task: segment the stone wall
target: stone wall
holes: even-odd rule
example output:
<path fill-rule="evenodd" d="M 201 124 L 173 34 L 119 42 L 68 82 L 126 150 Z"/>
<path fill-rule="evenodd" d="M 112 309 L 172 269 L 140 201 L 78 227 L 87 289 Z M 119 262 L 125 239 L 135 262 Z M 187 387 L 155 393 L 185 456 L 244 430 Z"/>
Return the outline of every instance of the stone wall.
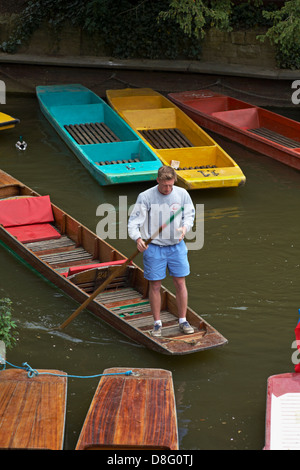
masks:
<path fill-rule="evenodd" d="M 203 61 L 214 62 L 218 61 L 219 63 L 226 64 L 239 64 L 249 66 L 260 66 L 266 68 L 276 68 L 275 53 L 275 49 L 270 45 L 268 41 L 262 42 L 255 38 L 260 34 L 262 34 L 266 31 L 258 30 L 250 30 L 227 32 L 211 29 L 207 34 L 203 45 L 202 58 Z"/>
<path fill-rule="evenodd" d="M 252 30 L 225 32 L 211 29 L 207 34 L 204 40 L 202 48 L 202 61 L 211 63 L 216 62 L 222 64 L 230 64 L 250 66 L 260 66 L 266 68 L 276 68 L 275 54 L 274 48 L 267 42 L 263 43 L 256 39 L 257 35 L 264 32 L 260 30 Z M 45 26 L 34 33 L 29 44 L 20 46 L 18 50 L 18 54 L 24 54 L 50 56 L 56 55 L 61 57 L 68 56 L 94 56 L 104 57 L 105 55 L 101 42 L 101 38 L 92 38 L 75 28 L 70 24 L 66 24 L 58 38 L 54 36 L 47 24 Z M 3 42 L 9 37 L 9 32 L 12 31 L 15 15 L 0 14 L 0 41 Z"/>

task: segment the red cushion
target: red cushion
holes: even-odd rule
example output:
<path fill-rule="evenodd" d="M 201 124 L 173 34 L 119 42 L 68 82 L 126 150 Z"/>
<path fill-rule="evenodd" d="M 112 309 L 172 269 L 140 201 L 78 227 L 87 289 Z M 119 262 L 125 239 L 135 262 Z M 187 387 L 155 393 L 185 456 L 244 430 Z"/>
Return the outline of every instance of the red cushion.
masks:
<path fill-rule="evenodd" d="M 127 261 L 126 259 L 124 260 L 114 261 L 110 262 L 106 262 L 95 264 L 94 264 L 79 266 L 70 267 L 68 272 L 68 276 L 79 273 L 79 272 L 99 267 L 108 266 L 119 265 L 123 264 Z"/>
<path fill-rule="evenodd" d="M 42 196 L 38 197 L 32 197 L 16 199 L 0 200 L 0 224 L 5 227 L 14 226 L 53 222 L 54 219 L 49 196 Z"/>
<path fill-rule="evenodd" d="M 34 224 L 18 226 L 9 227 L 5 229 L 12 235 L 16 237 L 19 241 L 23 243 L 27 243 L 37 241 L 60 238 L 61 236 L 59 232 L 50 224 L 45 223 L 43 224 Z"/>

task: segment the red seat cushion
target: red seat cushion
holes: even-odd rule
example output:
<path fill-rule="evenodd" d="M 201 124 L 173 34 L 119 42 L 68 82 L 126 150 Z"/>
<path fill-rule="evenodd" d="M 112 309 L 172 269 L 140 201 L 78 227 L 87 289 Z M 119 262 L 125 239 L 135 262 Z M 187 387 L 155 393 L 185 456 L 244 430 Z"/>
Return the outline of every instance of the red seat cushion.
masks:
<path fill-rule="evenodd" d="M 53 222 L 54 219 L 50 200 L 50 196 L 41 196 L 39 197 L 31 197 L 25 198 L 4 200 L 0 201 L 0 224 L 6 227 L 24 225 L 46 223 Z"/>
<path fill-rule="evenodd" d="M 60 238 L 61 236 L 59 232 L 51 225 L 46 223 L 36 224 L 24 225 L 20 226 L 6 227 L 6 230 L 12 235 L 16 237 L 19 241 L 23 243 L 27 243 L 37 241 Z"/>
<path fill-rule="evenodd" d="M 120 265 L 124 264 L 127 260 L 126 258 L 125 260 L 123 260 L 107 262 L 100 263 L 87 265 L 78 266 L 70 267 L 68 272 L 68 276 L 79 273 L 79 272 L 84 271 L 90 269 L 94 269 L 94 268 L 107 266 Z"/>

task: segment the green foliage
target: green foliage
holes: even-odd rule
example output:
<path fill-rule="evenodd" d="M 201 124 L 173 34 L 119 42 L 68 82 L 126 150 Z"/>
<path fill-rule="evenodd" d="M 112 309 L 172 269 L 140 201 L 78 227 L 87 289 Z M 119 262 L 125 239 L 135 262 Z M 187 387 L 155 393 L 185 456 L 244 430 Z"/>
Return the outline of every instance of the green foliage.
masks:
<path fill-rule="evenodd" d="M 170 19 L 174 20 L 187 35 L 191 36 L 193 35 L 197 38 L 203 38 L 205 34 L 205 30 L 209 27 L 214 27 L 226 30 L 230 29 L 229 22 L 229 17 L 231 10 L 231 0 L 217 0 L 213 1 L 201 0 L 171 0 L 169 3 L 169 9 L 166 11 L 161 11 L 158 17 L 164 20 Z"/>
<path fill-rule="evenodd" d="M 13 331 L 16 327 L 15 323 L 12 319 L 12 303 L 9 298 L 0 299 L 0 338 L 5 344 L 7 348 L 11 348 L 15 345 L 17 332 Z"/>
<path fill-rule="evenodd" d="M 9 39 L 0 46 L 4 51 L 12 53 L 16 51 L 19 45 L 27 43 L 35 30 L 43 24 L 47 23 L 54 32 L 56 37 L 59 38 L 59 33 L 66 21 L 79 27 L 96 41 L 100 41 L 104 48 L 103 53 L 119 58 L 130 58 L 128 57 L 153 59 L 160 58 L 173 59 L 182 57 L 191 59 L 200 58 L 201 44 L 191 39 L 188 34 L 183 33 L 175 22 L 168 18 L 162 26 L 157 20 L 158 15 L 162 8 L 168 8 L 168 0 L 158 2 L 130 0 L 91 0 L 84 2 L 80 1 L 48 0 L 32 0 L 21 14 L 16 28 Z"/>
<path fill-rule="evenodd" d="M 259 39 L 263 41 L 267 38 L 270 42 L 276 46 L 277 52 L 277 63 L 281 68 L 298 69 L 300 68 L 300 0 L 290 0 L 283 5 L 281 9 L 273 12 L 264 11 L 263 16 L 268 20 L 272 22 L 272 26 L 268 30 L 266 34 L 259 36 Z"/>
<path fill-rule="evenodd" d="M 60 33 L 66 22 L 79 28 L 93 39 L 96 51 L 100 43 L 102 54 L 119 58 L 170 59 L 201 59 L 201 43 L 207 30 L 212 27 L 223 30 L 253 28 L 258 26 L 268 28 L 266 34 L 258 37 L 263 41 L 267 39 L 276 46 L 278 66 L 285 68 L 300 68 L 300 0 L 291 0 L 283 3 L 282 8 L 276 2 L 272 3 L 261 0 L 250 0 L 242 2 L 234 2 L 230 0 L 163 0 L 156 2 L 148 0 L 95 0 L 31 0 L 20 15 L 15 28 L 10 37 L 0 45 L 1 50 L 14 54 L 20 45 L 28 43 L 32 35 L 37 29 L 47 24 L 54 37 L 58 49 Z"/>
<path fill-rule="evenodd" d="M 273 11 L 277 9 L 277 4 L 273 3 L 268 3 L 263 6 L 261 0 L 255 1 L 249 1 L 236 4 L 232 9 L 230 16 L 230 24 L 233 28 L 238 29 L 248 29 L 258 27 L 268 27 L 272 26 L 272 22 L 264 17 L 263 12 L 266 11 Z"/>
<path fill-rule="evenodd" d="M 195 44 L 187 34 L 183 34 L 173 21 L 168 21 L 162 26 L 156 20 L 162 6 L 165 7 L 169 3 L 165 0 L 160 2 L 153 2 L 149 1 L 139 2 L 131 0 L 124 0 L 117 2 L 114 0 L 107 0 L 105 1 L 95 0 L 88 3 L 83 29 L 91 35 L 100 34 L 106 50 L 107 55 L 111 55 L 120 58 L 142 58 L 155 59 L 159 58 L 174 59 L 180 57 L 195 58 L 199 57 L 201 47 L 199 43 Z"/>
<path fill-rule="evenodd" d="M 9 39 L 1 44 L 0 48 L 5 52 L 14 53 L 20 45 L 28 43 L 32 35 L 44 22 L 48 22 L 55 34 L 58 34 L 67 19 L 74 25 L 78 25 L 78 20 L 82 12 L 84 2 L 77 0 L 72 1 L 56 0 L 33 0 L 28 2 L 26 7 L 21 14 L 14 31 Z"/>

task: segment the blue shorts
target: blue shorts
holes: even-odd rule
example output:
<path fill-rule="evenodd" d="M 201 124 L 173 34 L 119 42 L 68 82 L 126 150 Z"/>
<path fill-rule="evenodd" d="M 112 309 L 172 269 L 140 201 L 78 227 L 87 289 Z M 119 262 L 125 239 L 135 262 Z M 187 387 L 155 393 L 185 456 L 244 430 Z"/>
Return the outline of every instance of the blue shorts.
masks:
<path fill-rule="evenodd" d="M 150 243 L 147 248 L 143 253 L 144 277 L 148 280 L 163 280 L 166 276 L 166 270 L 168 267 L 169 274 L 173 277 L 185 277 L 190 273 L 190 269 L 187 254 L 188 251 L 184 242 L 184 240 L 175 245 L 165 246 L 161 246 Z"/>

